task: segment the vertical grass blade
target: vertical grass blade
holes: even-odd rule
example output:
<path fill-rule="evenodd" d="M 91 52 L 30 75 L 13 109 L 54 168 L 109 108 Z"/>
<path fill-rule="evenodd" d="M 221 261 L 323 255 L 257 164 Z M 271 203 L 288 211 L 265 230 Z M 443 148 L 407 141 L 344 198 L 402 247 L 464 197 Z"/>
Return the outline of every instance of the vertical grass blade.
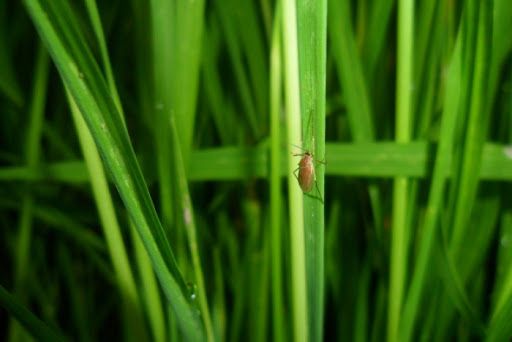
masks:
<path fill-rule="evenodd" d="M 150 47 L 149 37 L 151 32 L 149 3 L 143 0 L 132 0 L 133 6 L 132 12 L 134 17 L 135 29 L 135 46 L 137 46 L 136 53 L 136 65 L 137 89 L 139 104 L 138 110 L 142 118 L 148 127 L 152 127 L 154 112 L 154 108 L 152 96 L 153 94 L 152 79 L 152 65 L 150 62 L 152 56 L 148 56 L 147 51 Z M 135 260 L 139 271 L 139 275 L 142 291 L 140 291 L 140 296 L 143 300 L 144 305 L 153 339 L 158 342 L 166 340 L 166 336 L 167 328 L 164 307 L 168 307 L 167 303 L 162 298 L 156 277 L 148 254 L 132 222 L 130 222 L 130 230 L 135 252 Z M 171 218 L 164 217 L 162 209 L 162 222 L 165 228 L 165 222 Z M 162 198 L 162 208 L 166 198 Z M 160 184 L 160 186 L 165 186 L 165 184 Z"/>
<path fill-rule="evenodd" d="M 368 89 L 364 75 L 361 60 L 358 54 L 357 46 L 352 26 L 350 4 L 348 0 L 335 1 L 331 0 L 329 3 L 329 26 L 330 40 L 335 61 L 336 61 L 337 71 L 345 98 L 347 109 L 347 117 L 349 121 L 353 140 L 357 142 L 374 140 L 375 136 L 371 102 Z"/>
<path fill-rule="evenodd" d="M 181 143 L 184 160 L 187 166 L 188 156 L 191 150 L 197 102 L 198 85 L 204 21 L 204 0 L 192 1 L 182 1 L 174 2 L 167 0 L 152 0 L 151 4 L 153 32 L 153 48 L 156 53 L 154 57 L 157 63 L 154 67 L 156 80 L 162 82 L 166 92 L 156 99 L 155 106 L 162 106 L 164 111 L 174 113 L 178 132 Z M 166 119 L 170 119 L 169 114 Z"/>
<path fill-rule="evenodd" d="M 308 321 L 305 247 L 303 193 L 293 174 L 297 166 L 297 158 L 290 153 L 288 157 L 287 169 L 288 177 L 291 253 L 292 294 L 293 320 L 293 340 L 298 341 L 308 341 Z M 301 108 L 301 100 L 299 78 L 299 63 L 296 8 L 294 0 L 283 0 L 283 31 L 285 74 L 284 86 L 286 115 L 287 138 L 288 146 L 298 145 L 302 147 Z"/>
<path fill-rule="evenodd" d="M 370 84 L 363 69 L 363 64 L 358 50 L 351 19 L 352 13 L 349 0 L 329 1 L 329 34 L 337 72 L 346 103 L 348 120 L 352 139 L 356 142 L 368 142 L 376 139 L 374 118 L 370 96 Z M 373 216 L 373 222 L 378 239 L 382 241 L 382 215 L 380 190 L 376 182 L 370 182 L 368 191 L 371 203 Z M 372 40 L 372 44 L 377 44 L 371 48 L 379 49 L 378 42 Z M 371 33 L 379 36 L 379 33 Z"/>
<path fill-rule="evenodd" d="M 280 0 L 278 1 L 275 9 L 270 56 L 270 132 L 271 136 L 270 155 L 270 211 L 271 259 L 272 260 L 271 267 L 272 277 L 271 281 L 272 293 L 273 340 L 277 342 L 283 342 L 285 339 L 285 317 L 283 292 L 283 278 L 282 255 L 283 243 L 281 227 L 283 226 L 281 215 L 282 206 L 281 185 L 281 157 L 282 152 L 281 139 L 281 114 L 282 102 L 281 98 L 282 90 L 282 58 L 281 27 L 280 22 L 282 13 Z"/>
<path fill-rule="evenodd" d="M 377 0 L 379 1 L 374 1 L 370 7 L 370 13 L 368 21 L 368 37 L 364 49 L 365 63 L 366 69 L 370 79 L 373 79 L 379 59 L 381 56 L 386 43 L 387 43 L 386 34 L 389 30 L 388 26 L 392 17 L 392 10 L 395 4 L 395 0 Z"/>
<path fill-rule="evenodd" d="M 170 121 L 171 128 L 170 132 L 173 149 L 174 163 L 176 170 L 176 192 L 179 196 L 176 201 L 181 209 L 179 212 L 179 220 L 187 234 L 195 279 L 197 283 L 197 293 L 191 293 L 191 300 L 198 300 L 201 311 L 202 318 L 206 332 L 206 337 L 209 342 L 213 341 L 213 333 L 211 319 L 207 301 L 205 283 L 199 253 L 196 228 L 194 214 L 191 199 L 188 188 L 188 181 L 185 173 L 185 169 L 181 152 L 181 147 L 176 125 L 174 121 L 174 116 L 171 116 Z"/>
<path fill-rule="evenodd" d="M 317 1 L 297 1 L 297 7 L 300 82 L 303 148 L 312 152 L 314 157 L 316 185 L 310 196 L 304 196 L 304 227 L 306 254 L 306 264 L 309 335 L 309 341 L 323 341 L 324 292 L 324 164 L 316 162 L 325 160 L 325 136 L 326 90 L 327 14 L 327 0 Z"/>
<path fill-rule="evenodd" d="M 440 221 L 440 215 L 442 208 L 447 172 L 452 154 L 454 139 L 454 133 L 459 107 L 461 71 L 461 36 L 460 34 L 450 63 L 447 80 L 446 91 L 444 101 L 439 144 L 436 153 L 434 168 L 424 222 L 416 259 L 414 264 L 411 282 L 404 305 L 402 317 L 400 324 L 400 341 L 411 341 L 421 300 L 423 296 L 433 252 L 433 248 L 437 235 L 437 231 Z"/>
<path fill-rule="evenodd" d="M 156 115 L 158 124 L 154 127 L 157 131 L 157 142 L 160 147 L 160 161 L 159 166 L 161 198 L 165 201 L 162 207 L 167 223 L 171 224 L 170 209 L 171 201 L 178 208 L 175 223 L 181 224 L 187 234 L 198 293 L 192 296 L 198 300 L 206 333 L 206 339 L 213 341 L 213 333 L 198 248 L 195 222 L 191 200 L 188 189 L 186 169 L 188 155 L 192 145 L 192 133 L 194 128 L 198 75 L 202 42 L 203 13 L 204 1 L 178 2 L 152 0 L 154 65 Z M 174 189 L 175 198 L 171 199 L 171 189 Z M 180 242 L 180 231 L 174 233 Z M 174 183 L 169 177 L 174 174 Z"/>
<path fill-rule="evenodd" d="M 244 69 L 243 53 L 241 50 L 241 39 L 238 35 L 238 30 L 235 13 L 237 10 L 234 3 L 228 0 L 227 5 L 224 3 L 217 3 L 217 9 L 220 19 L 220 24 L 223 28 L 226 39 L 227 47 L 230 57 L 236 81 L 237 89 L 244 112 L 247 121 L 253 136 L 260 136 L 260 130 L 258 120 L 258 116 L 254 97 L 251 91 L 249 76 Z"/>
<path fill-rule="evenodd" d="M 388 341 L 396 341 L 398 336 L 404 291 L 407 274 L 407 257 L 408 249 L 407 214 L 410 207 L 409 200 L 409 180 L 404 177 L 398 177 L 394 179 L 393 190 L 393 199 L 392 222 L 390 268 L 390 278 L 388 308 Z M 413 83 L 413 68 L 414 2 L 410 0 L 398 0 L 398 27 L 397 37 L 398 41 L 397 62 L 396 107 L 396 118 L 395 127 L 396 141 L 400 143 L 410 142 L 412 126 L 411 124 L 413 99 L 412 87 Z"/>
<path fill-rule="evenodd" d="M 152 125 L 155 142 L 160 208 L 159 212 L 164 228 L 169 230 L 173 223 L 173 209 L 174 205 L 172 193 L 173 186 L 172 181 L 173 176 L 172 172 L 170 130 L 169 119 L 172 114 L 172 100 L 170 95 L 173 91 L 172 78 L 172 68 L 170 62 L 173 52 L 173 42 L 169 37 L 172 27 L 171 19 L 175 15 L 173 5 L 170 1 L 156 1 L 151 1 L 150 9 L 151 19 L 151 45 L 152 50 L 151 71 L 152 88 L 151 101 L 151 111 Z M 183 232 L 174 229 L 171 235 L 176 242 L 175 246 L 183 245 Z M 183 258 L 179 250 L 177 256 L 179 262 Z"/>
<path fill-rule="evenodd" d="M 103 66 L 104 66 L 106 79 L 113 99 L 120 113 L 122 114 L 122 108 L 115 81 L 108 53 L 106 41 L 104 36 L 103 27 L 102 27 L 100 15 L 97 8 L 96 0 L 85 0 L 86 7 L 94 30 L 99 47 Z M 122 120 L 124 120 L 124 115 L 122 115 Z"/>
<path fill-rule="evenodd" d="M 486 137 L 490 114 L 487 91 L 488 92 L 489 67 L 491 58 L 491 51 L 489 47 L 492 41 L 492 7 L 489 3 L 484 1 L 478 10 L 478 28 L 476 40 L 476 52 L 469 109 L 469 120 L 464 145 L 462 171 L 460 177 L 459 193 L 456 199 L 453 227 L 452 246 L 457 254 L 470 219 L 471 209 L 475 200 L 479 181 L 478 177 L 481 164 L 483 145 Z"/>
<path fill-rule="evenodd" d="M 145 249 L 143 244 L 138 235 L 135 227 L 131 224 L 130 226 L 132 231 L 132 239 L 136 256 L 137 267 L 140 274 L 140 283 L 142 288 L 141 297 L 145 305 L 145 309 L 151 330 L 153 340 L 157 342 L 162 342 L 166 341 L 166 331 L 165 318 L 163 306 L 164 302 L 161 297 L 158 285 L 158 283 L 151 265 L 151 261 Z"/>
<path fill-rule="evenodd" d="M 132 336 L 137 339 L 144 340 L 148 337 L 144 323 L 144 317 L 140 306 L 140 302 L 134 278 L 115 211 L 107 180 L 101 160 L 93 139 L 79 110 L 72 98 L 68 94 L 68 98 L 72 115 L 78 135 L 80 143 L 86 164 L 91 180 L 91 185 L 110 256 L 116 277 L 117 283 L 123 303 L 123 313 L 126 336 Z"/>

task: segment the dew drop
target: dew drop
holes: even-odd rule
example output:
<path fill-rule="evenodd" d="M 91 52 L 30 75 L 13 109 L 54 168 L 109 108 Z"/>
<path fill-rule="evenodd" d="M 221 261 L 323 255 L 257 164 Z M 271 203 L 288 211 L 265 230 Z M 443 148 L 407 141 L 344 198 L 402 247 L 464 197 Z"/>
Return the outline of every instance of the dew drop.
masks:
<path fill-rule="evenodd" d="M 197 297 L 197 285 L 189 282 L 190 283 L 187 283 L 188 292 L 189 292 L 188 294 L 191 301 L 195 301 Z"/>

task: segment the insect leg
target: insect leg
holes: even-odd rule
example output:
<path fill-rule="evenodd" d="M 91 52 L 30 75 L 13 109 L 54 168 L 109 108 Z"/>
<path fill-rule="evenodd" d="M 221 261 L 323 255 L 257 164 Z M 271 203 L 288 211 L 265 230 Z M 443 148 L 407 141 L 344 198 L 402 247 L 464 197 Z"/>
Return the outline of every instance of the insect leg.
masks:
<path fill-rule="evenodd" d="M 327 164 L 325 160 L 325 156 L 324 159 L 320 160 L 315 159 L 315 163 L 318 164 L 326 165 Z"/>
<path fill-rule="evenodd" d="M 305 197 L 306 196 L 316 200 L 320 201 L 323 206 L 324 204 L 324 202 L 322 198 L 318 196 L 312 195 L 308 193 L 303 193 Z"/>
<path fill-rule="evenodd" d="M 303 151 L 304 153 L 298 154 L 294 154 L 294 156 L 301 155 L 303 155 L 305 152 L 308 152 L 308 150 L 304 148 L 294 144 L 291 145 L 294 146 L 294 147 L 299 149 Z"/>
<path fill-rule="evenodd" d="M 320 203 L 324 204 L 324 202 L 320 191 L 318 185 L 318 183 L 315 178 L 315 184 L 319 199 L 318 197 L 318 199 L 322 202 Z"/>
<path fill-rule="evenodd" d="M 297 173 L 300 169 L 300 166 L 296 168 L 293 172 L 293 174 L 297 180 L 298 182 L 299 180 L 297 174 Z"/>

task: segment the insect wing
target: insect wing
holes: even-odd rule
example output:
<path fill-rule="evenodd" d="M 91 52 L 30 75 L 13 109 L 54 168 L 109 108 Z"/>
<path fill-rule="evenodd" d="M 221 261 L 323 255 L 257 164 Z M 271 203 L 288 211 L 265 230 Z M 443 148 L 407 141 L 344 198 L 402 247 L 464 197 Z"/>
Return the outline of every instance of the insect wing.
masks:
<path fill-rule="evenodd" d="M 306 153 L 301 160 L 299 164 L 299 173 L 298 178 L 299 184 L 303 192 L 306 193 L 312 191 L 315 180 L 314 167 L 312 156 L 308 153 Z"/>

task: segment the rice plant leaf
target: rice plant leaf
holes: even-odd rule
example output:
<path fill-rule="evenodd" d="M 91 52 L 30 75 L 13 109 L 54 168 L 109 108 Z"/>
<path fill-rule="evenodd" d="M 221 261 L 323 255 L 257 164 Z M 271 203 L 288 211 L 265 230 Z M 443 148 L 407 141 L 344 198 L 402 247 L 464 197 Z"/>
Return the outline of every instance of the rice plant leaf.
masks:
<path fill-rule="evenodd" d="M 441 272 L 445 284 L 445 288 L 457 309 L 468 322 L 471 327 L 478 332 L 480 336 L 484 336 L 484 326 L 474 306 L 472 305 L 467 292 L 464 287 L 464 280 L 457 269 L 454 258 L 451 251 L 449 250 L 447 241 L 445 234 L 441 234 L 440 244 L 441 254 L 441 263 L 443 266 Z"/>
<path fill-rule="evenodd" d="M 239 23 L 235 21 L 236 17 L 233 13 L 236 13 L 238 4 L 232 3 L 228 0 L 227 4 L 218 2 L 216 4 L 217 11 L 220 19 L 220 25 L 222 26 L 226 40 L 228 50 L 233 68 L 239 94 L 242 103 L 244 116 L 245 115 L 253 137 L 259 137 L 261 133 L 255 102 L 255 97 L 251 90 L 250 80 L 244 67 L 243 55 L 241 38 L 238 32 L 238 27 Z"/>
<path fill-rule="evenodd" d="M 402 317 L 402 308 L 405 295 L 405 283 L 408 276 L 408 259 L 410 222 L 407 218 L 408 213 L 412 211 L 411 201 L 410 180 L 405 177 L 396 177 L 393 182 L 391 247 L 390 256 L 390 279 L 388 317 L 388 341 L 393 341 L 398 339 L 399 328 Z M 395 138 L 398 143 L 408 143 L 412 137 L 413 110 L 414 96 L 411 87 L 414 82 L 413 73 L 413 60 L 414 42 L 413 38 L 414 28 L 414 0 L 398 0 L 397 35 L 397 53 L 396 90 L 395 99 L 396 107 Z"/>
<path fill-rule="evenodd" d="M 363 72 L 361 60 L 359 56 L 355 39 L 352 27 L 351 14 L 349 1 L 344 0 L 340 1 L 329 1 L 329 34 L 338 74 L 346 101 L 348 112 L 348 119 L 350 123 L 352 137 L 354 141 L 358 142 L 365 141 L 372 141 L 375 137 L 375 133 L 372 110 L 367 83 Z"/>
<path fill-rule="evenodd" d="M 319 341 L 323 339 L 324 297 L 324 189 L 325 155 L 326 71 L 327 36 L 327 0 L 317 1 L 297 1 L 297 8 L 299 61 L 302 122 L 302 147 L 313 154 L 315 184 L 314 189 L 308 196 L 304 196 L 304 227 L 306 254 L 306 261 L 308 308 L 308 334 L 310 341 Z"/>
<path fill-rule="evenodd" d="M 392 17 L 392 10 L 395 4 L 395 0 L 379 0 L 372 3 L 375 5 L 370 8 L 370 17 L 368 21 L 368 36 L 367 41 L 364 47 L 364 54 L 363 52 L 368 77 L 373 78 L 379 58 L 387 41 L 387 36 L 386 35 L 389 29 L 390 20 Z"/>
<path fill-rule="evenodd" d="M 117 278 L 117 284 L 123 299 L 123 315 L 127 331 L 137 339 L 142 340 L 147 339 L 147 333 L 144 324 L 143 313 L 140 307 L 140 303 L 136 285 L 126 249 L 123 240 L 120 226 L 115 212 L 113 200 L 109 189 L 106 175 L 97 149 L 90 133 L 80 111 L 71 97 L 68 92 L 68 98 L 72 115 L 78 135 L 86 164 L 90 175 L 91 185 L 109 252 L 111 261 Z"/>
<path fill-rule="evenodd" d="M 461 76 L 461 41 L 460 34 L 451 60 L 447 79 L 446 92 L 444 99 L 443 113 L 439 144 L 437 148 L 432 179 L 427 207 L 422 232 L 422 238 L 414 265 L 412 277 L 408 292 L 404 304 L 399 332 L 400 340 L 409 341 L 412 337 L 420 302 L 424 294 L 426 279 L 428 272 L 438 227 L 440 221 L 439 217 L 442 205 L 447 173 L 449 169 L 448 157 L 452 154 L 453 142 L 454 138 L 453 133 L 457 117 L 460 93 L 459 84 Z"/>
<path fill-rule="evenodd" d="M 107 85 L 85 42 L 81 38 L 73 14 L 61 1 L 49 2 L 33 0 L 26 0 L 24 4 L 51 56 L 63 81 L 84 117 L 107 168 L 110 172 L 123 201 L 144 243 L 168 300 L 177 314 L 179 324 L 184 335 L 191 340 L 203 340 L 204 330 L 195 305 L 190 301 L 186 284 L 178 268 L 164 231 L 158 218 L 121 117 L 109 93 Z M 63 26 L 64 21 L 67 25 Z"/>
<path fill-rule="evenodd" d="M 459 186 L 456 200 L 453 224 L 453 235 L 451 239 L 451 247 L 455 249 L 455 254 L 463 242 L 464 232 L 470 218 L 471 209 L 475 199 L 479 183 L 478 172 L 481 167 L 483 145 L 487 136 L 490 119 L 490 112 L 488 104 L 488 89 L 486 85 L 489 79 L 489 69 L 490 51 L 488 47 L 491 43 L 492 31 L 492 11 L 490 3 L 482 2 L 478 10 L 478 28 L 476 36 L 476 52 L 474 70 L 469 108 L 468 124 L 463 153 L 462 168 L 459 180 Z"/>
<path fill-rule="evenodd" d="M 281 2 L 277 1 L 276 8 L 274 15 L 274 23 L 272 33 L 270 60 L 270 83 L 270 133 L 271 137 L 269 161 L 270 169 L 269 173 L 270 205 L 271 271 L 272 313 L 273 317 L 272 328 L 274 342 L 283 342 L 285 339 L 286 326 L 285 309 L 284 304 L 285 302 L 283 280 L 283 226 L 283 217 L 282 212 L 283 202 L 281 192 L 283 170 L 282 172 L 281 135 L 281 115 L 282 99 L 281 95 L 283 86 L 282 81 L 282 76 L 283 72 L 282 61 L 281 26 L 279 24 L 282 14 Z"/>
<path fill-rule="evenodd" d="M 306 267 L 304 219 L 304 208 L 302 191 L 293 175 L 297 165 L 297 161 L 292 154 L 288 154 L 286 169 L 288 177 L 289 211 L 291 248 L 290 249 L 292 294 L 291 299 L 293 310 L 293 336 L 294 341 L 308 341 L 308 303 Z M 282 4 L 283 46 L 285 71 L 284 88 L 286 113 L 287 143 L 291 146 L 295 144 L 300 146 L 302 141 L 301 114 L 301 103 L 297 25 L 296 0 L 283 0 Z"/>

